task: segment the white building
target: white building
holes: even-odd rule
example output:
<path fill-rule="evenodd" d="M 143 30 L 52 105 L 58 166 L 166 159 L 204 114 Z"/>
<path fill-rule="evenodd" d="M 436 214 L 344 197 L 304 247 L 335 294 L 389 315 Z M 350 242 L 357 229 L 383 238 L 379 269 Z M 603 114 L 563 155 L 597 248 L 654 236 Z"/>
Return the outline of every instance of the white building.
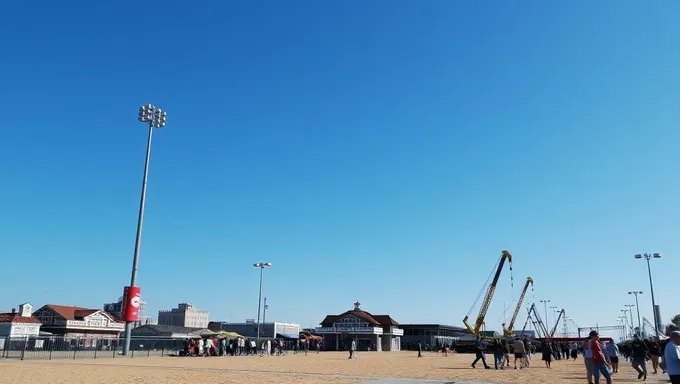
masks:
<path fill-rule="evenodd" d="M 274 338 L 299 339 L 300 325 L 296 323 L 274 322 L 269 322 L 267 323 L 260 323 L 260 332 L 259 336 L 262 338 Z M 214 331 L 223 331 L 234 332 L 246 337 L 253 338 L 258 336 L 257 332 L 258 326 L 254 321 L 247 321 L 244 323 L 230 323 L 226 322 L 216 323 L 212 323 L 208 328 Z"/>
<path fill-rule="evenodd" d="M 32 316 L 32 305 L 28 303 L 24 303 L 19 306 L 19 312 L 13 309 L 11 313 L 0 313 L 0 338 L 15 337 L 37 337 L 39 334 L 40 328 L 42 324 L 36 317 Z"/>
<path fill-rule="evenodd" d="M 166 311 L 159 311 L 158 316 L 158 325 L 169 325 L 194 328 L 200 328 L 207 329 L 209 320 L 208 321 L 209 313 L 207 312 L 200 311 L 190 303 L 180 303 L 177 308 Z"/>

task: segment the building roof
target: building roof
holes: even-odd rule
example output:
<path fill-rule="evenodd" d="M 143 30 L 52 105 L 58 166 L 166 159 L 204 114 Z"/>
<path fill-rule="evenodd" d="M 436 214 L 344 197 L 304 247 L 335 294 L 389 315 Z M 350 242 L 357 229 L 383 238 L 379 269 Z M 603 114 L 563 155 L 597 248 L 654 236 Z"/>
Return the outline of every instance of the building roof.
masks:
<path fill-rule="evenodd" d="M 372 325 L 377 326 L 399 326 L 399 323 L 398 323 L 388 315 L 373 315 L 366 311 L 359 309 L 354 309 L 345 312 L 339 315 L 327 315 L 325 319 L 321 323 L 322 326 L 330 326 L 336 321 L 340 319 L 349 315 L 352 315 L 367 322 Z"/>
<path fill-rule="evenodd" d="M 67 306 L 48 304 L 44 307 L 47 307 L 58 314 L 62 317 L 67 320 L 82 320 L 83 318 L 98 312 L 102 312 L 108 316 L 111 316 L 102 310 L 98 309 L 92 309 L 74 306 Z"/>
<path fill-rule="evenodd" d="M 26 317 L 22 316 L 18 313 L 0 313 L 0 323 L 19 323 L 42 324 L 40 320 L 32 316 Z"/>

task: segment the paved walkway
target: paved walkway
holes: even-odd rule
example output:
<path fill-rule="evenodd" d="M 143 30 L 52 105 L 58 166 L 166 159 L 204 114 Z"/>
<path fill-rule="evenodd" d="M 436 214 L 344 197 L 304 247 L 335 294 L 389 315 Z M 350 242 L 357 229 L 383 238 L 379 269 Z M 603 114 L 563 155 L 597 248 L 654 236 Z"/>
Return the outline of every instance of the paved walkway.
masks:
<path fill-rule="evenodd" d="M 501 384 L 503 383 L 480 382 L 458 381 L 448 381 L 434 380 L 412 379 L 390 378 L 381 378 L 362 382 L 361 384 Z"/>

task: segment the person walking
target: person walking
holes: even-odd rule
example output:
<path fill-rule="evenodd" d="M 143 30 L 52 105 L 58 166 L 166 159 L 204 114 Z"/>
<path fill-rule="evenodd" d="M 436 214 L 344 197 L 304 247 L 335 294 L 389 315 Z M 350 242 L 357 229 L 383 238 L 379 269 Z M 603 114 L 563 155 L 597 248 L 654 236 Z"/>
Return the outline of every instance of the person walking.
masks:
<path fill-rule="evenodd" d="M 633 368 L 638 372 L 638 379 L 646 380 L 647 376 L 647 364 L 646 362 L 648 353 L 648 349 L 645 343 L 641 340 L 637 334 L 635 334 L 631 343 L 631 359 Z"/>
<path fill-rule="evenodd" d="M 649 341 L 645 340 L 648 347 L 650 359 L 652 366 L 653 370 L 652 374 L 658 374 L 659 363 L 661 356 L 661 349 L 657 341 Z"/>
<path fill-rule="evenodd" d="M 592 340 L 592 336 L 590 336 L 584 341 L 583 350 L 584 362 L 586 370 L 587 380 L 589 384 L 593 384 L 594 369 L 593 365 L 592 356 L 591 344 Z M 597 331 L 592 331 L 591 334 L 592 335 L 592 333 Z"/>
<path fill-rule="evenodd" d="M 611 341 L 606 344 L 606 354 L 610 362 L 612 367 L 613 373 L 618 373 L 619 363 L 619 349 L 615 342 Z"/>
<path fill-rule="evenodd" d="M 666 372 L 668 374 L 672 384 L 680 384 L 680 331 L 675 331 L 671 333 L 670 338 L 664 350 L 664 360 Z"/>
<path fill-rule="evenodd" d="M 421 358 L 422 356 L 422 346 L 420 341 L 418 341 L 418 356 L 416 357 Z"/>
<path fill-rule="evenodd" d="M 546 368 L 551 368 L 551 363 L 553 355 L 553 351 L 551 345 L 547 342 L 544 339 L 541 343 L 542 360 L 545 362 Z"/>
<path fill-rule="evenodd" d="M 472 366 L 473 369 L 476 368 L 476 363 L 480 360 L 481 360 L 485 368 L 486 369 L 490 369 L 486 362 L 485 355 L 484 350 L 485 352 L 486 347 L 485 343 L 481 340 L 481 338 L 478 334 L 476 338 L 475 349 L 475 353 L 476 357 L 471 366 Z"/>
<path fill-rule="evenodd" d="M 503 365 L 508 368 L 510 367 L 510 347 L 507 341 L 508 340 L 503 339 L 502 341 L 501 339 L 501 345 L 503 353 L 504 359 L 504 363 Z"/>
<path fill-rule="evenodd" d="M 520 361 L 520 365 L 519 369 L 522 369 L 524 365 L 525 353 L 525 346 L 522 340 L 518 338 L 517 338 L 513 344 L 514 352 L 514 369 L 518 369 L 517 364 L 518 359 Z"/>
<path fill-rule="evenodd" d="M 495 339 L 493 343 L 492 342 L 492 347 L 494 358 L 494 363 L 495 369 L 499 369 L 500 365 L 500 369 L 504 369 L 504 357 L 503 348 L 501 344 L 498 339 Z"/>
<path fill-rule="evenodd" d="M 592 351 L 592 359 L 594 371 L 594 383 L 599 384 L 601 375 L 605 377 L 607 384 L 611 384 L 612 383 L 609 364 L 603 352 L 599 337 L 599 333 L 596 331 L 591 331 L 590 335 L 591 339 L 590 347 Z"/>

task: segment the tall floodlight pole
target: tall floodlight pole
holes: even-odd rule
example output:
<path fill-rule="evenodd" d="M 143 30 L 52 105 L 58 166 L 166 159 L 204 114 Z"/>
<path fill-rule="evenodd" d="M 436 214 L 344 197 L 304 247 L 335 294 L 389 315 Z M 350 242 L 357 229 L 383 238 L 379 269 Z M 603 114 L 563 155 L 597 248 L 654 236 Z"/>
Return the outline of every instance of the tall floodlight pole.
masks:
<path fill-rule="evenodd" d="M 547 326 L 549 326 L 548 321 L 549 321 L 548 319 L 547 304 L 551 302 L 550 300 L 540 300 L 540 302 L 544 304 L 545 319 L 546 325 Z"/>
<path fill-rule="evenodd" d="M 138 264 L 141 242 L 146 193 L 151 147 L 153 128 L 165 128 L 167 113 L 156 107 L 151 104 L 139 107 L 138 120 L 141 122 L 149 125 L 146 153 L 140 202 L 135 243 L 130 287 L 135 287 L 137 278 Z M 126 321 L 125 330 L 125 339 L 123 353 L 125 356 L 129 352 L 131 340 L 131 332 L 133 327 L 134 321 Z"/>
<path fill-rule="evenodd" d="M 272 264 L 268 262 L 261 262 L 253 264 L 253 267 L 260 268 L 259 291 L 258 304 L 257 327 L 257 339 L 259 343 L 260 337 L 260 319 L 262 299 L 262 290 L 263 274 L 263 270 L 267 267 L 271 267 Z"/>
<path fill-rule="evenodd" d="M 655 332 L 657 340 L 659 340 L 659 325 L 660 319 L 657 318 L 657 314 L 654 294 L 652 278 L 650 260 L 652 258 L 660 259 L 661 257 L 660 253 L 655 253 L 651 254 L 645 253 L 643 254 L 636 254 L 634 259 L 641 259 L 643 258 L 647 260 L 648 271 L 650 286 L 650 288 L 654 321 Z"/>
<path fill-rule="evenodd" d="M 644 332 L 643 331 L 641 323 L 640 311 L 639 307 L 638 296 L 644 293 L 641 291 L 631 291 L 627 293 L 630 295 L 635 295 L 637 313 L 638 321 L 638 328 L 640 333 Z"/>
<path fill-rule="evenodd" d="M 627 313 L 631 310 L 629 309 L 624 309 L 620 311 L 623 312 L 626 324 L 628 325 L 628 320 Z M 633 328 L 634 328 L 633 324 L 630 324 L 628 327 L 630 331 L 630 337 L 632 338 L 634 332 Z"/>
<path fill-rule="evenodd" d="M 557 313 L 556 309 L 559 307 L 556 306 L 552 306 L 548 307 L 552 310 L 554 317 L 555 322 L 557 318 Z M 546 321 L 548 321 L 547 319 Z"/>
<path fill-rule="evenodd" d="M 630 321 L 632 332 L 632 333 L 636 334 L 635 330 L 633 316 L 633 312 L 632 308 L 636 306 L 635 305 L 629 304 L 630 305 L 625 305 L 626 309 L 627 307 L 630 315 Z M 640 332 L 640 330 L 637 331 Z"/>
<path fill-rule="evenodd" d="M 623 328 L 624 339 L 627 339 L 628 337 L 627 324 L 627 318 L 626 316 L 622 316 L 618 319 L 622 322 Z"/>

